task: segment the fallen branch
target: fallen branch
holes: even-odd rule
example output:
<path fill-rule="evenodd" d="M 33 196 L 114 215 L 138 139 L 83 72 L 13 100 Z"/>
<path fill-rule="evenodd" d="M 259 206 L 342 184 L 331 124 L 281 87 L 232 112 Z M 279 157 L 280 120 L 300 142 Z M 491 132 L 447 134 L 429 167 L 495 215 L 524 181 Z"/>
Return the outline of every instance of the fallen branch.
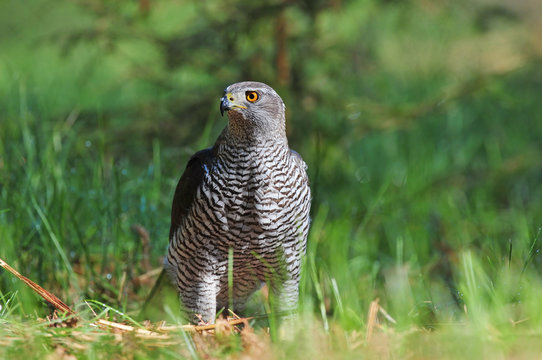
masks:
<path fill-rule="evenodd" d="M 57 297 L 31 280 L 22 275 L 14 269 L 8 264 L 0 258 L 0 266 L 6 270 L 10 272 L 24 282 L 43 298 L 52 305 L 58 310 L 69 315 L 75 315 L 75 312 L 68 306 Z"/>

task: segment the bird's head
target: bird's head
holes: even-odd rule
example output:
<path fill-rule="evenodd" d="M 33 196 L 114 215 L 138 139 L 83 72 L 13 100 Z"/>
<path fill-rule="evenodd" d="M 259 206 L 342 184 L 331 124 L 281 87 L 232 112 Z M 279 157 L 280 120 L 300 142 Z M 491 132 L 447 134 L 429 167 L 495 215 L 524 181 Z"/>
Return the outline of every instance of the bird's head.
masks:
<path fill-rule="evenodd" d="M 280 96 L 269 86 L 263 83 L 257 82 L 239 82 L 226 87 L 224 96 L 221 98 L 220 109 L 222 115 L 227 111 L 230 131 L 234 132 L 239 135 L 248 136 L 260 136 L 264 135 L 279 136 L 285 136 L 285 106 Z"/>

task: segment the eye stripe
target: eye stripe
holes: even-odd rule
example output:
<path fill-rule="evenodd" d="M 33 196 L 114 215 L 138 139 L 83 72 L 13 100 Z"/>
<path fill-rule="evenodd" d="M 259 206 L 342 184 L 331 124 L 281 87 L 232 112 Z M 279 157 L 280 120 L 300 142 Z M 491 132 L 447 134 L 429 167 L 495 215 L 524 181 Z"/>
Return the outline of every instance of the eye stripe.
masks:
<path fill-rule="evenodd" d="M 247 100 L 250 102 L 254 102 L 258 100 L 259 98 L 259 94 L 255 91 L 246 91 L 245 95 Z"/>

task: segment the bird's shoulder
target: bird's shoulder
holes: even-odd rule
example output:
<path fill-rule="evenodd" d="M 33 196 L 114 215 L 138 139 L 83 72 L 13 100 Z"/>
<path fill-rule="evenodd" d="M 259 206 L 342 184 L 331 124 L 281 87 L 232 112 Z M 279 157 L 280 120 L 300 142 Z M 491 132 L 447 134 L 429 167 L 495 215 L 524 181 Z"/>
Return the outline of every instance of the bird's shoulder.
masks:
<path fill-rule="evenodd" d="M 179 224 L 182 219 L 189 211 L 193 203 L 197 193 L 197 190 L 204 180 L 205 174 L 212 166 L 215 159 L 213 148 L 206 148 L 208 149 L 201 150 L 192 155 L 188 162 L 184 171 L 176 187 L 172 205 L 171 218 L 171 231 L 173 231 Z"/>
<path fill-rule="evenodd" d="M 294 161 L 301 169 L 306 170 L 307 168 L 307 166 L 303 159 L 299 153 L 292 149 L 290 149 L 290 155 L 291 157 Z"/>

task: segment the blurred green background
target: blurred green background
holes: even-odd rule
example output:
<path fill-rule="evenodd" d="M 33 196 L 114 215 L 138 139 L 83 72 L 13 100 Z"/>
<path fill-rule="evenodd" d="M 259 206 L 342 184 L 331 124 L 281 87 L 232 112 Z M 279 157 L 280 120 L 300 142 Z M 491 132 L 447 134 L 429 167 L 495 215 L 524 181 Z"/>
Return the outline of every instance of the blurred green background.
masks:
<path fill-rule="evenodd" d="M 348 330 L 364 327 L 369 303 L 377 297 L 399 325 L 433 327 L 474 313 L 499 327 L 529 317 L 528 326 L 542 329 L 540 233 L 542 213 L 542 3 L 535 0 L 508 1 L 502 0 L 335 0 L 217 1 L 88 0 L 36 1 L 1 0 L 0 11 L 0 257 L 26 275 L 75 305 L 90 297 L 127 311 L 137 311 L 152 284 L 141 275 L 158 266 L 167 248 L 170 205 L 174 188 L 191 153 L 211 145 L 227 121 L 219 115 L 219 100 L 226 85 L 243 80 L 263 81 L 276 89 L 286 102 L 290 146 L 305 157 L 313 192 L 312 225 L 303 291 L 303 307 L 326 325 L 333 321 Z M 0 274 L 0 303 L 13 314 L 48 313 L 36 297 L 3 270 Z M 132 229 L 138 223 L 149 233 L 149 240 Z"/>

